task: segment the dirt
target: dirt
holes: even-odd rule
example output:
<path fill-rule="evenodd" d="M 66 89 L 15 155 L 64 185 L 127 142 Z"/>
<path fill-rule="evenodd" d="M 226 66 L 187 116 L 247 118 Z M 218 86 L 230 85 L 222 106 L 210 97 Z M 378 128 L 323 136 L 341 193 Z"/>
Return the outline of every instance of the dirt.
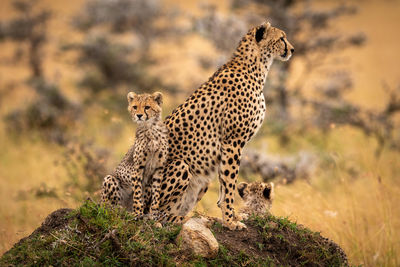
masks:
<path fill-rule="evenodd" d="M 256 266 L 260 265 L 305 266 L 348 266 L 346 255 L 340 247 L 329 239 L 323 237 L 318 233 L 313 232 L 284 218 L 279 218 L 272 216 L 266 217 L 256 217 L 244 222 L 248 229 L 239 231 L 229 231 L 216 222 L 211 229 L 220 245 L 220 251 L 215 259 L 203 259 L 189 254 L 181 249 L 177 242 L 173 240 L 161 242 L 154 236 L 145 242 L 155 242 L 156 250 L 170 259 L 178 266 L 182 264 L 216 266 Z M 82 247 L 90 248 L 90 244 L 96 243 L 100 244 L 109 239 L 116 242 L 111 242 L 112 246 L 111 252 L 103 251 L 106 255 L 118 255 L 120 264 L 126 264 L 128 259 L 137 258 L 144 252 L 148 252 L 145 257 L 153 257 L 154 250 L 145 251 L 145 247 L 139 251 L 130 251 L 127 245 L 132 234 L 137 234 L 137 230 L 131 231 L 127 230 L 125 239 L 121 239 L 124 235 L 118 235 L 117 230 L 112 231 L 102 238 L 103 234 L 101 229 L 91 222 L 91 218 L 78 212 L 72 215 L 72 209 L 59 209 L 48 216 L 39 228 L 34 231 L 31 235 L 22 239 L 0 258 L 0 262 L 11 264 L 32 263 L 20 252 L 26 243 L 34 244 L 34 252 L 30 257 L 37 259 L 41 257 L 40 250 L 47 250 L 50 254 L 52 252 L 48 245 L 42 245 L 33 240 L 39 236 L 48 236 L 55 231 L 67 227 L 72 220 L 78 221 L 82 236 L 92 232 L 92 238 L 101 238 L 97 240 L 90 240 L 82 239 Z M 71 259 L 66 256 L 61 261 L 68 263 Z M 57 264 L 46 259 L 44 263 L 53 265 Z M 172 246 L 176 249 L 168 250 L 165 246 Z M 151 264 L 146 266 L 157 263 L 148 258 Z M 4 256 L 15 261 L 6 261 Z M 92 205 L 96 209 L 98 205 Z M 151 233 L 156 229 L 150 229 Z M 99 264 L 105 263 L 99 260 Z"/>
<path fill-rule="evenodd" d="M 263 240 L 259 233 L 259 231 L 257 228 L 247 224 L 247 229 L 240 231 L 229 231 L 225 229 L 221 228 L 214 228 L 214 233 L 215 237 L 220 245 L 222 245 L 227 248 L 234 253 L 239 253 L 244 250 L 247 254 L 254 256 L 268 256 L 268 253 L 260 250 L 257 244 L 262 244 Z"/>
<path fill-rule="evenodd" d="M 216 238 L 219 244 L 227 248 L 231 253 L 244 253 L 255 257 L 272 259 L 274 263 L 279 265 L 300 266 L 333 266 L 327 260 L 322 258 L 317 260 L 319 249 L 323 248 L 333 255 L 338 255 L 343 261 L 342 265 L 348 265 L 347 257 L 343 250 L 335 243 L 327 238 L 323 237 L 318 233 L 309 231 L 301 225 L 297 225 L 297 229 L 294 230 L 287 227 L 283 227 L 274 221 L 269 221 L 267 227 L 260 227 L 253 221 L 245 221 L 247 229 L 240 231 L 231 231 L 218 227 L 213 229 Z"/>

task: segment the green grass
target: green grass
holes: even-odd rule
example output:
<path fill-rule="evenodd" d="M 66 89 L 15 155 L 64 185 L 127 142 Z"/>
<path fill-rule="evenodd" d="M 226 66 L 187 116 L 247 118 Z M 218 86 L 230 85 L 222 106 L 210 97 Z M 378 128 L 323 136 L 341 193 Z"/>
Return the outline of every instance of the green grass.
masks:
<path fill-rule="evenodd" d="M 53 224 L 58 227 L 48 227 L 39 231 L 16 245 L 0 259 L 0 266 L 17 265 L 25 265 L 29 266 L 46 265 L 58 266 L 62 265 L 73 266 L 173 266 L 177 265 L 190 266 L 275 266 L 280 265 L 289 266 L 295 263 L 308 264 L 322 263 L 331 266 L 338 266 L 342 264 L 338 254 L 330 249 L 322 240 L 318 233 L 314 233 L 285 218 L 270 216 L 260 217 L 252 216 L 246 223 L 249 227 L 248 231 L 257 234 L 238 249 L 236 245 L 241 242 L 246 232 L 240 231 L 230 231 L 224 228 L 218 222 L 213 225 L 212 229 L 221 246 L 216 257 L 212 259 L 204 258 L 194 255 L 182 247 L 177 236 L 181 230 L 181 226 L 173 225 L 166 225 L 161 228 L 157 228 L 154 222 L 149 220 L 137 220 L 129 213 L 122 209 L 99 205 L 91 201 L 86 201 L 82 206 L 55 220 L 57 222 L 65 221 L 64 225 Z M 221 237 L 232 234 L 234 239 L 226 240 Z"/>

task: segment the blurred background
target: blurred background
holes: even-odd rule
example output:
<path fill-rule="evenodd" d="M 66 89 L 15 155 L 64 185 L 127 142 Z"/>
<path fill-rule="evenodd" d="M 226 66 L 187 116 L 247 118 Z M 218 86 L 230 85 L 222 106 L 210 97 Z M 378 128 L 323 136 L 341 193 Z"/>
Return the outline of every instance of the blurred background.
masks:
<path fill-rule="evenodd" d="M 272 213 L 298 222 L 332 239 L 344 248 L 352 264 L 370 266 L 400 266 L 400 75 L 398 46 L 400 21 L 400 0 L 356 0 L 352 1 L 306 0 L 223 0 L 216 1 L 174 0 L 78 0 L 61 1 L 41 0 L 2 0 L 0 4 L 0 152 L 0 254 L 6 251 L 17 241 L 39 226 L 48 213 L 60 207 L 77 208 L 87 196 L 98 200 L 102 178 L 113 169 L 133 142 L 135 128 L 127 111 L 126 95 L 128 91 L 142 92 L 163 91 L 165 96 L 163 116 L 167 115 L 223 64 L 229 59 L 240 39 L 249 28 L 267 20 L 285 32 L 297 51 L 288 63 L 274 62 L 264 91 L 268 105 L 265 122 L 258 134 L 246 147 L 241 166 L 240 181 L 274 181 L 277 186 Z M 195 210 L 220 217 L 216 203 L 218 183 L 217 179 Z"/>

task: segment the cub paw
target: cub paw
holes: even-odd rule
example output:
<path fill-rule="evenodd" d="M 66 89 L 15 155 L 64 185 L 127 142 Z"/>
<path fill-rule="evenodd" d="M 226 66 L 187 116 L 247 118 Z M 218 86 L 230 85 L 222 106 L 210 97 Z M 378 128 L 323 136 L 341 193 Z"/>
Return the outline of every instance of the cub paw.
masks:
<path fill-rule="evenodd" d="M 249 214 L 243 213 L 242 212 L 239 216 L 242 218 L 239 220 L 248 220 L 249 216 Z"/>
<path fill-rule="evenodd" d="M 160 213 L 158 212 L 152 212 L 150 213 L 149 213 L 145 215 L 144 214 L 144 218 L 147 220 L 150 220 L 159 221 L 160 217 Z"/>
<path fill-rule="evenodd" d="M 162 224 L 160 222 L 156 222 L 154 225 L 154 227 L 158 228 L 162 228 Z"/>
<path fill-rule="evenodd" d="M 249 217 L 249 215 L 245 213 L 238 213 L 240 214 L 235 214 L 235 220 L 240 221 L 247 220 Z"/>
<path fill-rule="evenodd" d="M 134 219 L 138 220 L 143 219 L 145 217 L 143 213 L 141 212 L 134 211 L 130 213 L 136 218 Z"/>

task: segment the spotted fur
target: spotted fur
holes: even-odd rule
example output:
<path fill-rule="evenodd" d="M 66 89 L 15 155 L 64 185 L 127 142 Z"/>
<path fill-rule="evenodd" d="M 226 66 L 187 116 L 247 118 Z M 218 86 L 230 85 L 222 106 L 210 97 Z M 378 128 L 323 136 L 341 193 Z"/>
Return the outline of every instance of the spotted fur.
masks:
<path fill-rule="evenodd" d="M 293 47 L 287 40 L 284 32 L 271 26 L 268 22 L 249 30 L 241 40 L 231 60 L 221 67 L 207 82 L 202 85 L 181 105 L 175 109 L 165 122 L 169 132 L 168 138 L 169 150 L 167 162 L 164 168 L 160 197 L 160 210 L 169 215 L 167 220 L 180 223 L 202 197 L 207 190 L 209 184 L 215 173 L 218 173 L 220 185 L 218 204 L 222 212 L 223 225 L 231 229 L 241 229 L 246 226 L 239 221 L 234 212 L 234 196 L 242 151 L 247 142 L 255 135 L 262 124 L 266 110 L 263 92 L 265 81 L 269 70 L 274 59 L 285 61 L 289 59 L 294 51 Z"/>
<path fill-rule="evenodd" d="M 131 91 L 127 96 L 129 104 L 128 110 L 131 114 L 133 121 L 138 124 L 136 132 L 136 136 L 134 144 L 127 153 L 112 175 L 106 176 L 103 183 L 102 192 L 102 202 L 109 202 L 114 205 L 120 205 L 130 210 L 137 216 L 142 216 L 144 212 L 149 213 L 154 218 L 159 212 L 160 188 L 163 167 L 168 153 L 168 131 L 161 119 L 161 111 L 162 97 L 161 93 L 137 95 Z"/>
<path fill-rule="evenodd" d="M 251 214 L 258 215 L 263 215 L 268 214 L 271 207 L 274 195 L 274 183 L 268 183 L 254 182 L 250 184 L 243 182 L 238 185 L 238 192 L 241 198 L 243 199 L 244 203 L 243 207 L 239 211 L 239 216 L 243 219 L 247 219 Z"/>

